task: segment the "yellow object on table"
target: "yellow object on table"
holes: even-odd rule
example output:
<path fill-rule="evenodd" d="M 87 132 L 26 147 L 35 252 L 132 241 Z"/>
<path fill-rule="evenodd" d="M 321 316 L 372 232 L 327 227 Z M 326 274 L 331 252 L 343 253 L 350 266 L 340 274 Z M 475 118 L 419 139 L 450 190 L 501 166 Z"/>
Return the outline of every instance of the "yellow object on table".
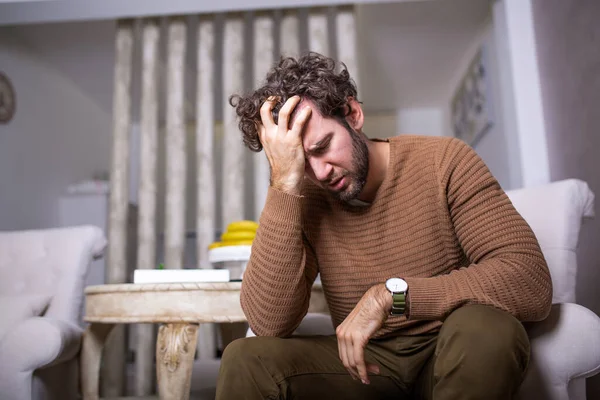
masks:
<path fill-rule="evenodd" d="M 249 240 L 252 241 L 257 233 L 254 231 L 229 231 L 224 233 L 223 233 L 220 240 L 224 242 L 237 241 Z"/>
<path fill-rule="evenodd" d="M 259 226 L 257 222 L 248 220 L 241 220 L 243 221 L 238 221 L 228 224 L 226 231 L 227 232 L 250 231 L 256 232 Z"/>
<path fill-rule="evenodd" d="M 219 247 L 236 246 L 251 245 L 258 228 L 258 223 L 247 220 L 243 220 L 230 223 L 227 227 L 227 231 L 222 234 L 221 241 L 215 242 L 209 245 L 209 250 L 211 250 Z"/>

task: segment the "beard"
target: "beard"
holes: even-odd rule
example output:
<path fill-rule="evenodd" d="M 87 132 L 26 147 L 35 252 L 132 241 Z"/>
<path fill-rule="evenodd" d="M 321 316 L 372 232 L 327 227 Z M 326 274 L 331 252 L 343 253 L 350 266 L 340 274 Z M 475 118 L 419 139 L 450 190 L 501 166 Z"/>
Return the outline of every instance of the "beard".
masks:
<path fill-rule="evenodd" d="M 341 176 L 347 180 L 346 187 L 339 191 L 329 191 L 333 196 L 338 199 L 345 202 L 349 202 L 357 198 L 362 191 L 366 183 L 369 169 L 369 157 L 368 148 L 364 137 L 354 130 L 348 125 L 347 121 L 343 120 L 343 124 L 346 128 L 352 140 L 352 167 L 353 171 L 346 170 Z"/>

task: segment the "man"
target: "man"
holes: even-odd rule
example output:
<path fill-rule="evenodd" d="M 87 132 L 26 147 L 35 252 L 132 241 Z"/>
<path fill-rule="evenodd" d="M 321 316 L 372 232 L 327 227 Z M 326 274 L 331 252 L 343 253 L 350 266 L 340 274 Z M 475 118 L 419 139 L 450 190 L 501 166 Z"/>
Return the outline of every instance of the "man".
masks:
<path fill-rule="evenodd" d="M 552 294 L 549 272 L 536 238 L 476 153 L 458 139 L 401 135 L 384 141 L 368 140 L 362 130 L 364 117 L 353 82 L 344 68 L 339 73 L 333 60 L 312 52 L 298 59 L 284 58 L 269 72 L 265 85 L 246 97 L 232 96 L 246 145 L 256 152 L 264 148 L 271 167 L 271 184 L 242 285 L 241 303 L 251 327 L 258 337 L 234 341 L 224 352 L 217 390 L 217 399 L 316 399 L 320 398 L 351 399 L 512 399 L 524 377 L 529 359 L 529 342 L 521 321 L 543 320 L 549 313 Z M 290 337 L 307 311 L 312 284 L 319 272 L 336 332 L 336 336 Z"/>

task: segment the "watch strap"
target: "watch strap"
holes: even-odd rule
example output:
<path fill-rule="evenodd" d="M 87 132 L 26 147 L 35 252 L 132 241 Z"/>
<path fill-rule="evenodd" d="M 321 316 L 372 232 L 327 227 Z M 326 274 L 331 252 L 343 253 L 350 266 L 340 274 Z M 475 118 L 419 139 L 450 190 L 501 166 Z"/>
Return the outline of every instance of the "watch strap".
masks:
<path fill-rule="evenodd" d="M 394 315 L 402 315 L 405 313 L 406 309 L 406 293 L 404 292 L 394 292 L 396 293 L 392 293 L 392 297 L 393 301 L 391 310 L 391 314 Z"/>

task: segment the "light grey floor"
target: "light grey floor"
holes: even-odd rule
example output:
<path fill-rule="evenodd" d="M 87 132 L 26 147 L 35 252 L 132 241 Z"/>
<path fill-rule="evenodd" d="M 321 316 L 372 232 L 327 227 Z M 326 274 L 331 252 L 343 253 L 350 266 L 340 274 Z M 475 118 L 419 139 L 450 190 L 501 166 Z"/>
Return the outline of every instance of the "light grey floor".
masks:
<path fill-rule="evenodd" d="M 208 361 L 196 361 L 193 367 L 191 387 L 190 400 L 214 400 L 216 384 L 220 362 L 217 360 L 210 360 Z M 127 385 L 128 393 L 132 393 L 132 389 L 134 386 L 134 369 L 133 365 L 128 365 L 127 370 Z M 158 396 L 152 396 L 148 397 L 133 397 L 103 398 L 103 400 L 158 400 Z"/>

